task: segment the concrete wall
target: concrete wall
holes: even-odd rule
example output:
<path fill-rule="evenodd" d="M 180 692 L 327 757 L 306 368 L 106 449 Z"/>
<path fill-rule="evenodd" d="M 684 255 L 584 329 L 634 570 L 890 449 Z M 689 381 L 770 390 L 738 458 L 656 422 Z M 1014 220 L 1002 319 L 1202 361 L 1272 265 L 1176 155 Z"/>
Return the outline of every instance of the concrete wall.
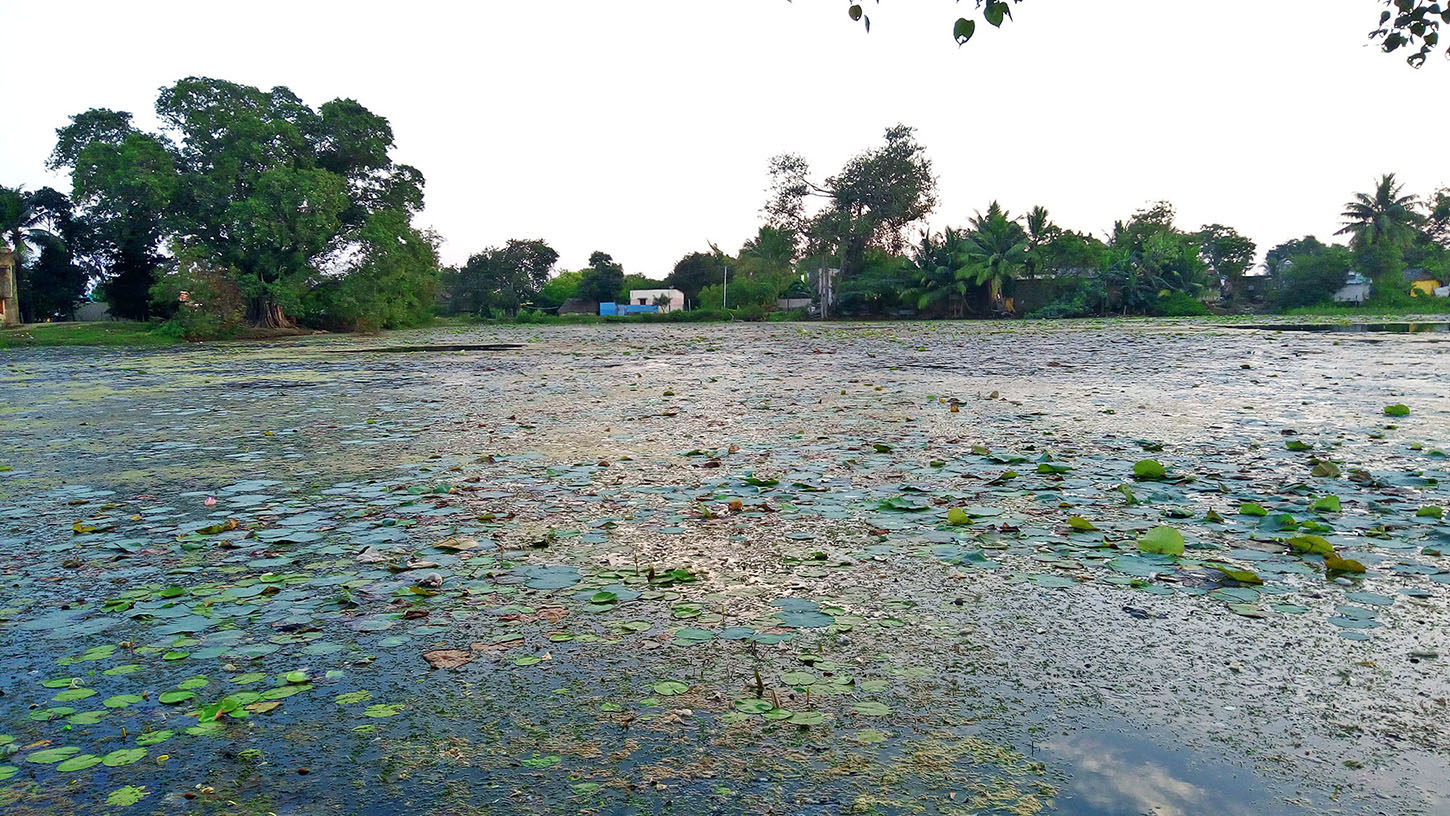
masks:
<path fill-rule="evenodd" d="M 1371 285 L 1367 283 L 1360 284 L 1349 284 L 1342 288 L 1336 293 L 1333 298 L 1335 302 L 1363 303 L 1370 296 L 1371 290 Z"/>
<path fill-rule="evenodd" d="M 668 304 L 660 307 L 659 312 L 664 313 L 685 309 L 685 297 L 683 292 L 675 289 L 645 289 L 643 290 L 630 290 L 628 306 L 652 306 L 656 304 L 656 299 L 662 296 L 666 296 L 670 299 Z"/>
<path fill-rule="evenodd" d="M 6 249 L 0 249 L 0 327 L 16 326 L 20 324 L 20 315 L 14 257 L 13 251 Z"/>

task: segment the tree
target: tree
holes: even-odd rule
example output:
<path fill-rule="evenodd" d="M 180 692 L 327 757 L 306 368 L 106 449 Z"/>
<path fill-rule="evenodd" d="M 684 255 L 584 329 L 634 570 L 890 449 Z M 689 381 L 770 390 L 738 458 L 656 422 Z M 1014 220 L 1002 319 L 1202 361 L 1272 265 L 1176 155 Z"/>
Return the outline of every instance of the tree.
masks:
<path fill-rule="evenodd" d="M 1254 263 L 1257 247 L 1254 241 L 1238 233 L 1232 228 L 1217 223 L 1202 227 L 1196 237 L 1201 257 L 1214 277 L 1225 282 L 1231 295 L 1239 291 L 1241 278 Z"/>
<path fill-rule="evenodd" d="M 1411 49 L 1406 61 L 1413 67 L 1421 67 L 1439 44 L 1440 23 L 1450 23 L 1450 6 L 1443 6 L 1439 0 L 1379 0 L 1386 10 L 1381 12 L 1378 27 L 1370 33 L 1370 39 L 1380 39 L 1382 51 L 1389 54 L 1403 47 Z M 1450 57 L 1450 47 L 1445 52 Z"/>
<path fill-rule="evenodd" d="M 948 227 L 938 239 L 925 230 L 913 258 L 916 275 L 916 286 L 903 292 L 904 297 L 913 302 L 918 310 L 925 311 L 946 304 L 949 316 L 959 319 L 969 307 L 966 301 L 967 292 L 974 285 L 975 271 L 967 259 L 965 235 L 960 231 Z"/>
<path fill-rule="evenodd" d="M 576 296 L 582 277 L 581 272 L 571 271 L 562 271 L 547 282 L 539 291 L 535 297 L 536 304 L 540 309 L 549 310 L 556 310 L 568 300 Z"/>
<path fill-rule="evenodd" d="M 158 266 L 162 263 L 161 245 L 167 233 L 163 221 L 177 189 L 177 174 L 174 160 L 164 139 L 138 131 L 131 124 L 131 114 L 103 109 L 92 109 L 71 118 L 71 124 L 57 130 L 57 144 L 47 163 L 51 169 L 71 168 L 72 196 L 90 240 L 79 254 L 99 273 L 100 289 L 115 316 L 143 320 L 150 316 L 150 292 Z"/>
<path fill-rule="evenodd" d="M 840 309 L 843 314 L 874 315 L 886 314 L 902 306 L 902 297 L 908 291 L 915 277 L 915 271 L 909 258 L 876 248 L 866 250 L 861 268 L 857 274 L 842 280 L 838 296 Z"/>
<path fill-rule="evenodd" d="M 705 287 L 721 280 L 722 272 L 719 260 L 714 254 L 697 252 L 691 252 L 680 259 L 675 265 L 672 272 L 665 280 L 666 285 L 684 292 L 688 304 L 698 304 L 701 290 Z"/>
<path fill-rule="evenodd" d="M 762 226 L 755 237 L 747 240 L 743 245 L 739 254 L 740 259 L 752 259 L 758 261 L 764 268 L 781 269 L 789 268 L 796 258 L 796 237 L 785 230 L 769 226 Z"/>
<path fill-rule="evenodd" d="M 1266 272 L 1271 276 L 1275 276 L 1283 267 L 1285 262 L 1298 255 L 1319 254 L 1325 250 L 1325 245 L 1312 235 L 1299 239 L 1293 239 L 1280 244 L 1267 251 L 1264 265 Z"/>
<path fill-rule="evenodd" d="M 1402 193 L 1403 186 L 1392 173 L 1380 177 L 1372 194 L 1358 193 L 1346 205 L 1342 217 L 1346 225 L 1335 233 L 1339 235 L 1351 235 L 1351 249 L 1366 250 L 1385 244 L 1402 247 L 1413 237 L 1415 228 L 1422 220 L 1417 210 L 1419 202 L 1416 196 Z"/>
<path fill-rule="evenodd" d="M 0 187 L 0 234 L 15 252 L 17 294 L 21 318 L 26 322 L 68 317 L 89 286 L 89 275 L 75 260 L 75 251 L 85 240 L 84 225 L 75 219 L 70 200 L 62 193 L 48 187 L 33 191 Z"/>
<path fill-rule="evenodd" d="M 393 135 L 388 122 L 353 100 L 332 100 L 314 111 L 284 86 L 267 91 L 221 80 L 191 77 L 161 90 L 156 106 L 164 131 L 154 136 L 133 129 L 128 113 L 92 109 L 59 131 L 52 166 L 71 166 L 76 199 L 113 235 L 113 254 L 130 258 L 123 272 L 148 275 L 156 265 L 156 246 L 169 235 L 207 257 L 206 266 L 230 276 L 245 299 L 247 320 L 259 326 L 289 326 L 309 290 L 353 273 L 375 276 L 385 269 L 403 275 L 407 265 L 376 263 L 377 248 L 367 234 L 389 229 L 406 245 L 419 236 L 399 230 L 422 206 L 422 178 L 416 169 L 392 162 Z M 384 312 L 359 318 L 360 323 L 391 323 L 392 300 L 363 299 Z"/>
<path fill-rule="evenodd" d="M 1171 203 L 1159 200 L 1136 212 L 1127 222 L 1119 221 L 1115 223 L 1109 249 L 1103 256 L 1102 267 L 1106 278 L 1116 291 L 1119 306 L 1125 313 L 1154 311 L 1155 304 L 1160 298 L 1178 291 L 1196 297 L 1205 287 L 1204 279 L 1207 266 L 1201 257 L 1198 236 L 1181 232 L 1175 226 L 1175 211 Z"/>
<path fill-rule="evenodd" d="M 885 144 L 854 156 L 837 174 L 818 183 L 811 180 L 809 165 L 803 157 L 787 153 L 771 159 L 769 197 L 764 209 L 768 225 L 802 241 L 805 254 L 837 257 L 844 279 L 862 270 L 867 248 L 877 248 L 896 255 L 906 247 L 906 232 L 932 212 L 936 205 L 936 180 L 923 147 L 916 141 L 914 128 L 898 125 L 885 130 Z M 806 204 L 809 198 L 823 199 L 823 206 L 813 213 Z"/>
<path fill-rule="evenodd" d="M 533 299 L 549 280 L 550 275 L 559 257 L 558 253 L 542 239 L 511 239 L 502 247 L 491 247 L 470 257 L 463 267 L 449 271 L 447 285 L 456 311 L 482 314 L 498 310 L 514 315 L 522 305 Z"/>
<path fill-rule="evenodd" d="M 794 237 L 784 230 L 762 225 L 756 236 L 746 241 L 734 260 L 722 255 L 716 263 L 717 268 L 722 264 L 729 265 L 731 286 L 735 286 L 737 281 L 754 283 L 765 294 L 761 296 L 761 305 L 773 308 L 776 300 L 787 290 L 802 285 L 802 276 L 794 267 L 796 246 Z M 745 300 L 737 300 L 732 287 L 731 305 L 746 304 Z"/>
<path fill-rule="evenodd" d="M 1354 254 L 1343 246 L 1325 246 L 1309 235 L 1304 239 L 1281 245 L 1270 252 L 1276 255 L 1272 276 L 1274 305 L 1281 309 L 1315 305 L 1330 300 L 1336 292 L 1344 286 L 1355 262 Z"/>
<path fill-rule="evenodd" d="M 17 266 L 24 264 L 28 253 L 28 242 L 42 220 L 42 215 L 34 206 L 30 195 L 22 188 L 0 188 L 0 240 L 8 242 L 8 247 L 14 251 L 14 260 Z"/>
<path fill-rule="evenodd" d="M 1028 253 L 1035 274 L 1052 274 L 1057 277 L 1066 274 L 1078 275 L 1094 272 L 1100 268 L 1106 245 L 1099 239 L 1093 236 L 1068 230 L 1059 230 L 1047 241 Z"/>
<path fill-rule="evenodd" d="M 1386 9 L 1381 12 L 1377 27 L 1369 33 L 1370 40 L 1379 40 L 1382 52 L 1392 53 L 1406 47 L 1411 49 L 1406 61 L 1413 67 L 1419 68 L 1437 48 L 1439 43 L 1439 28 L 1442 23 L 1450 23 L 1450 6 L 1446 6 L 1439 0 L 1375 0 L 1376 4 Z M 1012 19 L 1011 5 L 1005 0 L 977 0 L 976 4 L 982 19 L 994 27 L 1000 27 L 1005 20 Z M 960 17 L 952 26 L 952 38 L 960 46 L 968 42 L 976 33 L 977 21 L 968 17 Z M 863 23 L 869 34 L 872 21 L 859 0 L 847 0 L 847 11 L 851 20 Z M 1023 0 L 1012 0 L 1013 5 Z M 1450 47 L 1445 53 L 1450 57 Z"/>
<path fill-rule="evenodd" d="M 1062 233 L 1062 229 L 1052 222 L 1048 210 L 1044 207 L 1039 205 L 1030 210 L 1023 218 L 1027 239 L 1027 250 L 1024 267 L 1027 277 L 1031 278 L 1037 275 L 1041 258 L 1041 249 Z"/>
<path fill-rule="evenodd" d="M 1443 248 L 1450 250 L 1450 188 L 1441 188 L 1434 193 L 1429 205 L 1429 213 L 1426 225 L 1426 233 L 1428 237 Z"/>
<path fill-rule="evenodd" d="M 318 323 L 358 331 L 374 331 L 419 325 L 427 320 L 431 314 L 439 273 L 437 250 L 440 239 L 435 235 L 418 231 L 410 225 L 406 214 L 396 209 L 382 209 L 368 215 L 357 234 L 359 256 L 348 274 L 329 278 L 308 292 L 305 298 L 309 318 Z"/>
<path fill-rule="evenodd" d="M 972 229 L 965 235 L 964 251 L 966 259 L 971 263 L 975 282 L 988 287 L 994 309 L 1004 309 L 1004 285 L 1017 277 L 1024 267 L 1027 255 L 1027 236 L 1023 228 L 1010 218 L 1007 212 L 994 199 L 985 214 L 978 212 L 971 222 Z"/>
<path fill-rule="evenodd" d="M 624 272 L 622 266 L 613 260 L 612 256 L 599 250 L 591 254 L 588 267 L 583 270 L 578 289 L 578 296 L 600 303 L 613 302 L 624 283 Z"/>

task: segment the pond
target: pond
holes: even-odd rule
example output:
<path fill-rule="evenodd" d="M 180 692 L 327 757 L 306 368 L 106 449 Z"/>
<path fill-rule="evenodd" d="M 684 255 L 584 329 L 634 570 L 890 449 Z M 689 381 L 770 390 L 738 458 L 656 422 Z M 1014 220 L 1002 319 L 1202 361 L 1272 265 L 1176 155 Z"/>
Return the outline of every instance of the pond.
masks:
<path fill-rule="evenodd" d="M 835 814 L 1446 813 L 1447 681 L 1450 403 L 1443 381 L 1446 346 L 1404 338 L 1338 345 L 1332 335 L 1244 332 L 1211 323 L 1106 320 L 1048 324 L 950 323 L 498 327 L 160 349 L 31 349 L 6 353 L 0 376 L 0 803 L 8 813 Z M 372 354 L 386 347 L 503 349 L 485 354 Z"/>
<path fill-rule="evenodd" d="M 1450 333 L 1450 322 L 1438 321 L 1422 322 L 1347 323 L 1292 323 L 1288 322 L 1256 325 L 1230 324 L 1233 328 L 1281 332 L 1285 331 L 1292 332 L 1377 333 Z"/>

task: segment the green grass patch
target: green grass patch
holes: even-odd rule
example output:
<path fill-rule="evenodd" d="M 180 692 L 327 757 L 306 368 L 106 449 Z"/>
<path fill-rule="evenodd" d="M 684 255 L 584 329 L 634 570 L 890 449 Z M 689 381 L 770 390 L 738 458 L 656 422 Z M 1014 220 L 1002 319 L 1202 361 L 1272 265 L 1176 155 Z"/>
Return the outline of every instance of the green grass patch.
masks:
<path fill-rule="evenodd" d="M 1396 317 L 1415 316 L 1436 319 L 1445 319 L 1450 316 L 1450 299 L 1440 299 L 1440 303 L 1419 303 L 1399 305 L 1381 305 L 1359 306 L 1332 304 L 1326 304 L 1298 307 L 1284 311 L 1283 315 L 1294 316 L 1341 317 L 1370 319 L 1378 317 Z"/>
<path fill-rule="evenodd" d="M 94 322 L 66 322 L 33 324 L 17 328 L 0 330 L 0 348 L 11 348 L 57 346 L 156 346 L 180 343 L 180 338 L 156 332 L 156 324 L 140 322 L 98 321 Z"/>

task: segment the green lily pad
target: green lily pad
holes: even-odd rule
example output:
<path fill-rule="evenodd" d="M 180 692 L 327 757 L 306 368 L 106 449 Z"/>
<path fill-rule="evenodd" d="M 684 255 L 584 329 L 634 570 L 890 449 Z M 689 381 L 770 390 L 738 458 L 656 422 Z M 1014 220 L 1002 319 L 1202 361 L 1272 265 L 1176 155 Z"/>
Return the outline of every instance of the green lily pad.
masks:
<path fill-rule="evenodd" d="M 1166 478 L 1167 470 L 1161 462 L 1153 459 L 1146 459 L 1136 462 L 1133 466 L 1133 472 L 1136 479 L 1147 481 L 1162 480 Z"/>
<path fill-rule="evenodd" d="M 109 753 L 102 758 L 102 763 L 108 767 L 119 767 L 132 764 L 145 757 L 147 753 L 146 748 L 130 748 L 128 749 L 118 749 Z"/>
<path fill-rule="evenodd" d="M 1185 551 L 1185 543 L 1182 534 L 1175 528 L 1167 526 L 1159 526 L 1153 528 L 1140 537 L 1137 542 L 1138 549 L 1147 553 L 1170 555 L 1182 555 Z"/>
<path fill-rule="evenodd" d="M 91 754 L 80 754 L 63 761 L 56 765 L 56 770 L 60 772 L 73 772 L 87 769 L 101 763 L 104 759 L 100 756 Z"/>
<path fill-rule="evenodd" d="M 52 764 L 60 762 L 80 753 L 80 748 L 73 746 L 63 746 L 54 748 L 40 750 L 26 756 L 26 761 L 38 764 Z"/>
<path fill-rule="evenodd" d="M 375 704 L 370 706 L 363 712 L 364 716 L 375 718 L 384 718 L 394 716 L 404 710 L 405 706 L 400 704 Z"/>
<path fill-rule="evenodd" d="M 769 700 L 751 698 L 736 699 L 733 705 L 736 710 L 748 714 L 763 714 L 776 708 Z"/>
<path fill-rule="evenodd" d="M 149 793 L 144 786 L 125 786 L 110 793 L 105 800 L 107 805 L 118 807 L 124 807 L 136 804 Z"/>

